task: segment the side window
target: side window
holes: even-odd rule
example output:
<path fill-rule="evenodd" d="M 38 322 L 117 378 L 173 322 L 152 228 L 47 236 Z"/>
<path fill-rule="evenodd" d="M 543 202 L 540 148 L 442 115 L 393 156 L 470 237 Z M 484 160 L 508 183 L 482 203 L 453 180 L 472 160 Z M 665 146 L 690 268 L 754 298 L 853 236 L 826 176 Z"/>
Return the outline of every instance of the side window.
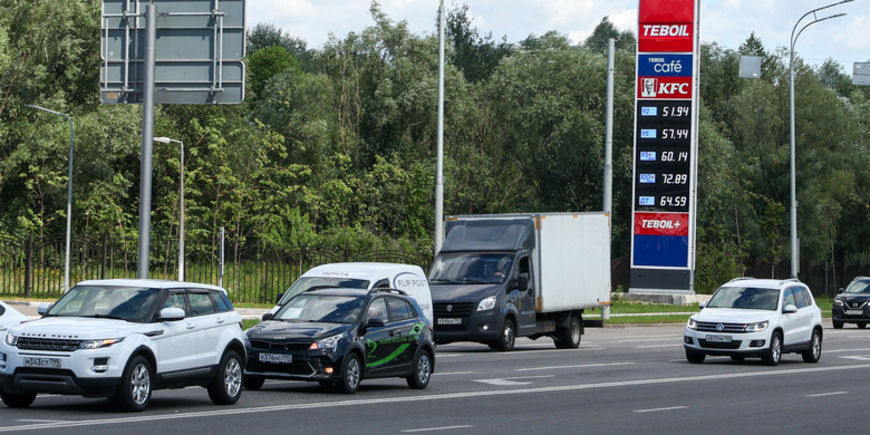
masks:
<path fill-rule="evenodd" d="M 0 316 L 2 316 L 5 312 L 6 310 L 4 306 L 0 305 Z"/>
<path fill-rule="evenodd" d="M 198 316 L 211 314 L 215 313 L 215 307 L 211 298 L 207 292 L 189 292 L 188 297 L 190 302 L 191 312 L 191 316 Z"/>
<path fill-rule="evenodd" d="M 407 301 L 400 299 L 391 297 L 387 299 L 392 320 L 395 321 L 410 319 L 414 317 L 413 310 L 411 306 Z"/>
<path fill-rule="evenodd" d="M 799 309 L 809 306 L 809 299 L 805 289 L 801 287 L 794 287 L 794 294 L 796 306 Z"/>
<path fill-rule="evenodd" d="M 211 294 L 215 302 L 218 311 L 222 312 L 226 312 L 231 310 L 228 302 L 225 298 L 223 292 L 217 291 L 210 291 Z"/>
<path fill-rule="evenodd" d="M 389 321 L 387 314 L 387 309 L 386 304 L 384 298 L 378 298 L 373 300 L 370 304 L 366 313 L 366 321 L 371 319 L 378 318 L 382 320 L 386 323 Z"/>
<path fill-rule="evenodd" d="M 161 310 L 167 308 L 179 308 L 185 311 L 186 316 L 190 314 L 186 307 L 186 304 L 183 292 L 177 291 L 169 294 L 161 307 Z"/>
<path fill-rule="evenodd" d="M 783 308 L 789 305 L 794 305 L 796 304 L 794 296 L 794 290 L 793 288 L 790 288 L 786 289 L 783 295 L 783 302 L 782 306 Z"/>

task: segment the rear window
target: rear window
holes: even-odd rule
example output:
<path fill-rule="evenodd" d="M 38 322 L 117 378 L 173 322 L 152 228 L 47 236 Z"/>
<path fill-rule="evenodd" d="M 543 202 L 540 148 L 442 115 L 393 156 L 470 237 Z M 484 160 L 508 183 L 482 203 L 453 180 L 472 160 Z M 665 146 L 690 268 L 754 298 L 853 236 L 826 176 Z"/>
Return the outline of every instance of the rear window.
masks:
<path fill-rule="evenodd" d="M 230 311 L 233 309 L 231 303 L 223 292 L 219 291 L 213 291 L 212 294 L 213 297 L 217 306 L 218 311 L 223 312 Z"/>

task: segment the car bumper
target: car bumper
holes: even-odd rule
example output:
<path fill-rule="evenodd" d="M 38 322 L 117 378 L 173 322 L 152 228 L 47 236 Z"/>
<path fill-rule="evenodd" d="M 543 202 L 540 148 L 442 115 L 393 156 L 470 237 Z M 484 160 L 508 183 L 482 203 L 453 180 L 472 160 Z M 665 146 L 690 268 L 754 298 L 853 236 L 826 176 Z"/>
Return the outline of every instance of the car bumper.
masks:
<path fill-rule="evenodd" d="M 258 376 L 271 379 L 277 379 L 311 381 L 324 381 L 340 379 L 341 358 L 331 358 L 325 355 L 313 355 L 301 353 L 291 353 L 292 363 L 274 363 L 260 362 L 259 357 L 261 351 L 247 348 L 248 357 L 245 366 L 244 372 L 245 376 Z"/>
<path fill-rule="evenodd" d="M 832 309 L 832 320 L 835 320 L 845 322 L 870 322 L 870 307 L 863 309 L 847 309 L 841 306 L 840 307 L 834 306 Z"/>
<path fill-rule="evenodd" d="M 723 333 L 702 331 L 698 331 L 686 328 L 684 334 L 684 345 L 685 349 L 711 355 L 741 355 L 748 356 L 759 355 L 766 351 L 769 345 L 770 335 L 770 330 L 748 333 Z"/>
<path fill-rule="evenodd" d="M 3 344 L 0 348 L 0 383 L 5 391 L 16 392 L 80 395 L 86 397 L 111 397 L 119 386 L 126 359 L 118 357 L 116 349 L 108 348 L 89 350 L 82 349 L 71 352 L 55 352 L 28 350 L 20 352 L 18 348 Z M 25 365 L 25 358 L 41 358 L 59 361 L 59 367 L 50 368 L 40 367 L 30 367 Z"/>

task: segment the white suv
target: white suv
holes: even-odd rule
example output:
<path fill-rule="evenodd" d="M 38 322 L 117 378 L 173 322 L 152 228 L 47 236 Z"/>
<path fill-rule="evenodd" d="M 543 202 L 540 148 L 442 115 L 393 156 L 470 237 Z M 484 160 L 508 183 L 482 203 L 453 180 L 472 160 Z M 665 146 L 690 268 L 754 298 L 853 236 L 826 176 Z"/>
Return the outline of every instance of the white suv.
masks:
<path fill-rule="evenodd" d="M 806 285 L 794 279 L 784 280 L 737 278 L 721 286 L 706 304 L 701 304 L 702 311 L 690 317 L 685 328 L 684 345 L 687 360 L 692 363 L 702 363 L 707 355 L 728 356 L 737 362 L 749 357 L 760 357 L 765 365 L 779 365 L 783 353 L 801 353 L 804 361 L 814 363 L 820 359 L 822 347 L 822 312 L 816 305 L 811 292 Z"/>
<path fill-rule="evenodd" d="M 41 307 L 43 318 L 12 327 L 0 345 L 0 397 L 8 407 L 28 407 L 39 393 L 50 393 L 113 398 L 122 411 L 141 411 L 147 407 L 153 390 L 191 386 L 205 386 L 214 404 L 234 404 L 241 395 L 243 365 L 246 358 L 240 315 L 234 310 L 223 289 L 211 285 L 159 280 L 97 280 L 80 282 L 50 307 Z"/>

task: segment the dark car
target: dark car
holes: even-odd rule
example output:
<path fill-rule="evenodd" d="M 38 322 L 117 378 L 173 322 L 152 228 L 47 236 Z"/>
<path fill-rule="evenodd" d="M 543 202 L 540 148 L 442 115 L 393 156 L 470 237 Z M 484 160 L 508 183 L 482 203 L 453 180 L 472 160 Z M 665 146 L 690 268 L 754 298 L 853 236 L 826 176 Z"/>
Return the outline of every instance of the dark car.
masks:
<path fill-rule="evenodd" d="M 425 389 L 434 370 L 435 357 L 432 326 L 415 300 L 398 290 L 388 289 L 363 290 L 331 288 L 318 288 L 296 295 L 274 314 L 266 314 L 261 323 L 245 332 L 248 358 L 245 368 L 244 386 L 249 389 L 259 389 L 266 379 L 316 381 L 323 385 L 337 385 L 342 392 L 354 394 L 363 379 L 398 377 L 406 378 L 410 388 Z"/>
<path fill-rule="evenodd" d="M 858 328 L 865 328 L 870 319 L 870 281 L 870 277 L 860 276 L 854 279 L 845 290 L 841 289 L 839 295 L 833 300 L 832 315 L 832 321 L 834 329 L 841 329 L 845 323 L 856 323 Z"/>

